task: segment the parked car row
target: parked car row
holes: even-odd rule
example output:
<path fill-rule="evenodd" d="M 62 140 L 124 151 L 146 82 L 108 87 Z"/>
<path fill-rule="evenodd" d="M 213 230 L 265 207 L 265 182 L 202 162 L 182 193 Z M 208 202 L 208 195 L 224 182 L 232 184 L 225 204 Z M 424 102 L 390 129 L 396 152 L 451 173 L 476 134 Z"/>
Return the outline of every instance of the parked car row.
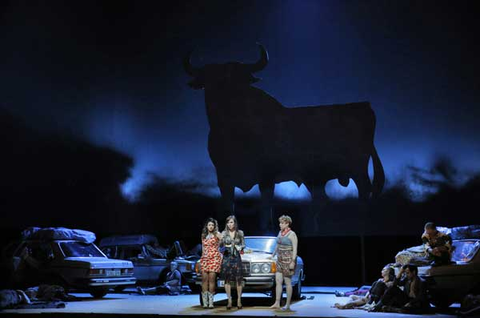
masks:
<path fill-rule="evenodd" d="M 131 261 L 110 259 L 94 244 L 95 236 L 92 232 L 59 228 L 35 229 L 29 236 L 25 237 L 12 249 L 13 253 L 6 259 L 6 266 L 9 272 L 10 283 L 16 286 L 27 287 L 43 284 L 53 284 L 87 291 L 96 298 L 100 298 L 107 294 L 109 289 L 121 286 L 135 285 L 136 280 L 133 274 L 133 265 Z"/>
<path fill-rule="evenodd" d="M 185 283 L 194 285 L 196 276 L 194 269 L 196 260 L 200 257 L 193 255 L 189 256 L 185 255 L 183 243 L 176 241 L 171 249 L 161 248 L 156 237 L 149 235 L 114 236 L 102 239 L 100 243 L 100 248 L 95 245 L 95 234 L 88 231 L 59 228 L 33 228 L 26 231 L 21 241 L 12 243 L 4 249 L 3 259 L 10 285 L 20 288 L 44 284 L 52 284 L 64 286 L 65 288 L 86 291 L 96 298 L 100 298 L 106 295 L 110 289 L 120 290 L 138 284 L 159 284 L 163 283 L 171 261 L 175 260 L 179 265 Z"/>
<path fill-rule="evenodd" d="M 4 249 L 6 264 L 9 274 L 10 283 L 18 288 L 44 284 L 52 284 L 64 286 L 65 288 L 86 291 L 96 298 L 104 297 L 112 288 L 118 291 L 137 284 L 149 284 L 158 285 L 164 282 L 172 261 L 176 261 L 182 276 L 182 281 L 192 287 L 201 285 L 200 251 L 188 254 L 182 242 L 176 241 L 171 248 L 160 247 L 157 237 L 150 235 L 123 235 L 107 237 L 101 240 L 98 248 L 94 242 L 96 238 L 94 233 L 87 231 L 62 228 L 36 228 L 25 231 L 22 240 Z M 272 256 L 276 243 L 276 237 L 250 236 L 245 238 L 246 247 L 242 256 L 244 274 L 245 292 L 262 292 L 274 294 L 276 264 Z M 292 280 L 294 290 L 293 297 L 297 299 L 301 297 L 302 282 L 305 278 L 303 259 L 298 257 L 296 270 Z M 224 289 L 224 283 L 220 278 L 217 283 L 220 290 Z"/>

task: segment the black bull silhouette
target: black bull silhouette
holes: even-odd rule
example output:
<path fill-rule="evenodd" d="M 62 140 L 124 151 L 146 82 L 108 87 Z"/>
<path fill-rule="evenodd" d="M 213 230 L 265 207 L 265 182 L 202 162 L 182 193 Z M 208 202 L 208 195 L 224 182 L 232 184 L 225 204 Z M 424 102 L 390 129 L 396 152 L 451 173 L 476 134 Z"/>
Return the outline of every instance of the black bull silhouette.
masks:
<path fill-rule="evenodd" d="M 339 105 L 315 106 L 288 108 L 264 91 L 251 85 L 259 80 L 252 75 L 266 67 L 268 63 L 268 52 L 259 44 L 261 56 L 257 62 L 250 64 L 231 62 L 223 64 L 210 64 L 200 68 L 192 65 L 190 61 L 191 51 L 184 60 L 185 71 L 194 79 L 188 83 L 193 89 L 205 89 L 205 101 L 210 129 L 208 141 L 208 149 L 210 157 L 216 169 L 218 183 L 224 205 L 224 212 L 234 213 L 234 188 L 238 187 L 245 192 L 258 183 L 262 199 L 262 215 L 259 222 L 264 226 L 268 225 L 275 184 L 286 181 L 294 181 L 298 185 L 305 184 L 314 200 L 326 198 L 325 185 L 329 180 L 337 179 L 342 186 L 349 186 L 349 177 L 353 179 L 357 187 L 360 200 L 378 196 L 383 189 L 385 178 L 383 167 L 374 145 L 375 115 L 368 101 Z M 371 183 L 368 173 L 368 167 L 370 156 L 373 162 L 374 177 Z"/>

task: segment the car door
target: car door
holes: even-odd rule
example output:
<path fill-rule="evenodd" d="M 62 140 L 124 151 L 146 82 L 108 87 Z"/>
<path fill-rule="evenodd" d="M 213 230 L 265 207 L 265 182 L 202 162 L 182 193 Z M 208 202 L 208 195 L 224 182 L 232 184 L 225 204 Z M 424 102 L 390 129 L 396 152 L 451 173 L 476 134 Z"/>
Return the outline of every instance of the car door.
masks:
<path fill-rule="evenodd" d="M 161 274 L 165 272 L 168 268 L 170 262 L 165 258 L 161 258 L 157 257 L 148 251 L 145 246 L 142 246 L 142 258 L 139 258 L 138 261 L 139 272 L 141 271 L 145 281 L 154 281 L 156 282 L 162 279 Z"/>
<path fill-rule="evenodd" d="M 31 241 L 21 245 L 17 250 L 13 260 L 15 271 L 15 281 L 33 285 L 50 282 L 55 274 L 52 270 L 51 265 L 54 258 L 53 251 L 50 242 Z"/>

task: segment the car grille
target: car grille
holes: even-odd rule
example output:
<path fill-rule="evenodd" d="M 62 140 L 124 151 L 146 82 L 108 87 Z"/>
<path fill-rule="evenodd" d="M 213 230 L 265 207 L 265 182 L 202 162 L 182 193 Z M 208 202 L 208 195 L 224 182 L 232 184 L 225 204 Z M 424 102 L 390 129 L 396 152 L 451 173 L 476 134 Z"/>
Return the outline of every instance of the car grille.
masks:
<path fill-rule="evenodd" d="M 242 262 L 243 275 L 245 276 L 249 276 L 250 274 L 250 262 Z"/>

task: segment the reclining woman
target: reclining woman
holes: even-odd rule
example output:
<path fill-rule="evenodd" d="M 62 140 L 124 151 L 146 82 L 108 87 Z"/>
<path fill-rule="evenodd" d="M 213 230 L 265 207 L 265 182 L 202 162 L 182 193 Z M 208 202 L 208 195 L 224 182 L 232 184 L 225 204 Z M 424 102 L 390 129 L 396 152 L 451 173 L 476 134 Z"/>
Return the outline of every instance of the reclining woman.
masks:
<path fill-rule="evenodd" d="M 350 301 L 344 304 L 335 303 L 333 307 L 340 309 L 352 309 L 357 308 L 369 310 L 371 305 L 372 307 L 379 302 L 381 298 L 384 294 L 387 289 L 392 286 L 395 278 L 395 273 L 393 267 L 387 265 L 382 269 L 381 274 L 382 277 L 373 283 L 368 293 L 364 296 L 360 296 L 354 295 L 350 296 Z"/>

